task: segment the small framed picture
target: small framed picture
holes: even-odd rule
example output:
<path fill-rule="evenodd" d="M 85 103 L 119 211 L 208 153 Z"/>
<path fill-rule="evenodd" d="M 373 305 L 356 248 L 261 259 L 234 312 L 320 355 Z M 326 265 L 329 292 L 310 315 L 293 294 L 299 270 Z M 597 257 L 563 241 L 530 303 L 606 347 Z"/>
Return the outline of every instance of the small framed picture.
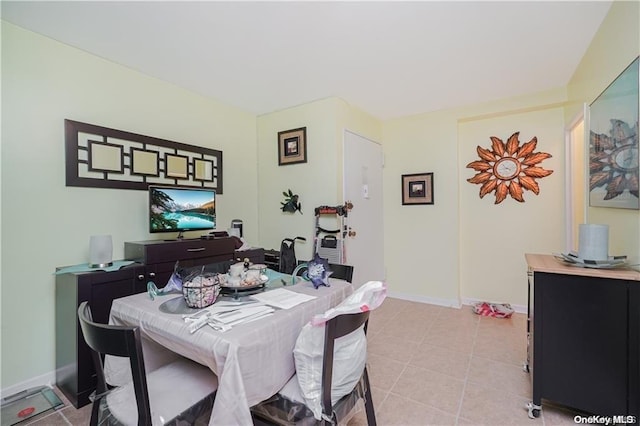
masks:
<path fill-rule="evenodd" d="M 306 139 L 306 127 L 278 132 L 278 147 L 279 165 L 286 165 L 307 162 Z"/>
<path fill-rule="evenodd" d="M 433 173 L 419 173 L 417 174 L 406 174 L 402 175 L 402 205 L 415 205 L 434 204 L 433 191 Z"/>

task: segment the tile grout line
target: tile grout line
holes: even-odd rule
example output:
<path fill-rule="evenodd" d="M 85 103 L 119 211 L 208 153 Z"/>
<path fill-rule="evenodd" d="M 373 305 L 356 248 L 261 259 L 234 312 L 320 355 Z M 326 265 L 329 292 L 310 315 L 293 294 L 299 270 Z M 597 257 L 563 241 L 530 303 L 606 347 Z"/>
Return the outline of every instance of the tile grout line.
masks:
<path fill-rule="evenodd" d="M 455 421 L 456 426 L 459 424 L 465 394 L 469 376 L 471 365 L 471 363 L 476 345 L 479 329 L 480 319 L 478 319 L 476 326 L 471 350 L 466 371 L 459 403 L 458 410 Z"/>

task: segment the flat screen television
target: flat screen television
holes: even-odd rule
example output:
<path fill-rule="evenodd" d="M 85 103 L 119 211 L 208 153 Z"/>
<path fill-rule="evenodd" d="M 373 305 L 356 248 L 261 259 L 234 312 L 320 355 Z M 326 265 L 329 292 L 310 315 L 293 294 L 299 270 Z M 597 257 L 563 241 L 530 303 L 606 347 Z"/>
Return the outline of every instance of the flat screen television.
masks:
<path fill-rule="evenodd" d="M 215 201 L 216 195 L 215 190 L 189 187 L 167 187 L 151 185 L 149 189 L 149 232 L 155 233 L 178 232 L 178 238 L 182 238 L 182 233 L 186 231 L 209 230 L 215 229 L 216 223 Z"/>

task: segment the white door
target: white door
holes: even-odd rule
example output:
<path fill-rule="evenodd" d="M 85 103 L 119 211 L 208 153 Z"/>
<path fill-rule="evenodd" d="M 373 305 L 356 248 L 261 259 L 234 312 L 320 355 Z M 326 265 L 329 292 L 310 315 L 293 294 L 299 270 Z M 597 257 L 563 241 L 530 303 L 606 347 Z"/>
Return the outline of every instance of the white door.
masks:
<path fill-rule="evenodd" d="M 382 172 L 383 158 L 381 145 L 363 137 L 345 130 L 344 135 L 344 201 L 353 203 L 353 209 L 349 212 L 347 224 L 351 235 L 346 237 L 345 245 L 346 251 L 346 259 L 345 263 L 354 266 L 353 282 L 356 287 L 370 280 L 385 280 L 383 228 L 383 187 Z"/>

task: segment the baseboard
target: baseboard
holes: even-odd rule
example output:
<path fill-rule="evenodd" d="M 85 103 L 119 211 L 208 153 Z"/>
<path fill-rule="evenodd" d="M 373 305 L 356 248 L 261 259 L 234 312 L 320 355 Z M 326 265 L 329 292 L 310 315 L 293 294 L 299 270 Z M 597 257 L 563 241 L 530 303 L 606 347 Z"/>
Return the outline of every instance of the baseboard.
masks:
<path fill-rule="evenodd" d="M 459 309 L 463 306 L 471 306 L 478 302 L 482 302 L 482 300 L 470 298 L 462 298 L 462 300 L 436 298 L 395 292 L 389 291 L 388 296 L 390 297 L 404 300 L 430 304 L 447 307 L 457 308 Z M 511 304 L 511 306 L 515 312 L 526 314 L 527 312 L 527 305 L 521 305 Z"/>
<path fill-rule="evenodd" d="M 389 292 L 387 293 L 389 297 L 405 300 L 436 305 L 441 306 L 457 308 L 461 308 L 460 300 L 455 299 L 447 299 L 437 298 L 422 296 L 417 296 L 412 294 L 408 294 L 395 292 Z"/>
<path fill-rule="evenodd" d="M 513 308 L 515 312 L 520 313 L 527 314 L 527 307 L 526 305 L 522 305 L 510 304 L 512 308 Z M 462 300 L 462 304 L 471 306 L 478 302 L 485 302 L 482 300 L 470 298 L 463 298 Z"/>
<path fill-rule="evenodd" d="M 35 377 L 0 390 L 0 398 L 4 398 L 10 396 L 28 389 L 34 388 L 47 385 L 52 387 L 55 383 L 55 371 L 51 371 L 51 372 Z"/>

